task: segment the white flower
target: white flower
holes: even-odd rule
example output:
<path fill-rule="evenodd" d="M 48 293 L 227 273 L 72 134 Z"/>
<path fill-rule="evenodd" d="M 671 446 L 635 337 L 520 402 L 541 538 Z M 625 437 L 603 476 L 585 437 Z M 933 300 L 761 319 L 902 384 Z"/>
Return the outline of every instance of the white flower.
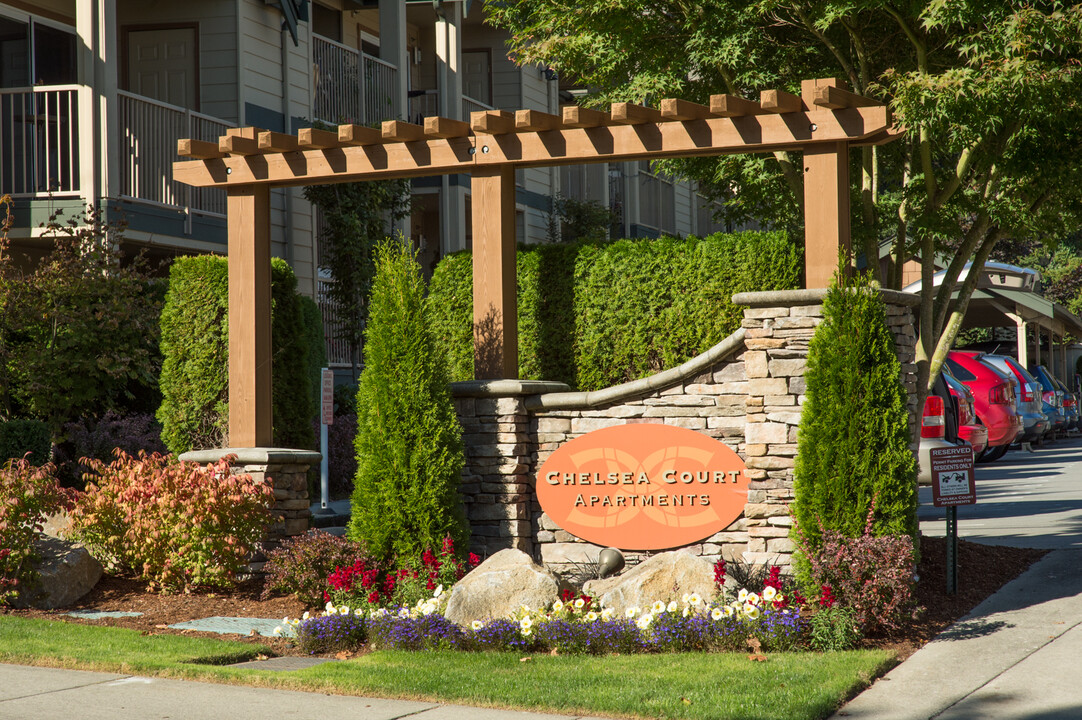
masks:
<path fill-rule="evenodd" d="M 585 606 L 585 601 L 580 597 L 574 601 L 574 607 L 576 610 L 580 610 Z"/>
<path fill-rule="evenodd" d="M 715 607 L 711 612 L 711 620 L 717 621 L 721 619 L 724 615 L 722 608 Z"/>
<path fill-rule="evenodd" d="M 438 603 L 429 601 L 423 604 L 420 609 L 421 614 L 426 615 L 432 614 L 437 609 Z"/>
<path fill-rule="evenodd" d="M 524 628 L 520 630 L 520 634 L 523 636 L 529 636 L 532 632 L 533 631 L 529 628 Z"/>
<path fill-rule="evenodd" d="M 282 623 L 283 625 L 288 624 L 290 624 L 290 620 L 288 616 L 286 616 L 285 618 L 284 616 Z"/>
<path fill-rule="evenodd" d="M 519 623 L 521 629 L 525 630 L 529 630 L 532 626 L 532 619 L 528 616 L 521 619 Z"/>
<path fill-rule="evenodd" d="M 527 614 L 531 612 L 531 608 L 527 605 L 524 604 L 520 606 L 520 612 L 524 614 Z"/>
<path fill-rule="evenodd" d="M 350 613 L 350 608 L 347 606 L 343 606 L 337 609 L 341 615 L 349 615 Z"/>
<path fill-rule="evenodd" d="M 274 628 L 272 632 L 272 635 L 276 636 L 280 636 L 283 632 L 283 628 L 279 625 Z"/>
<path fill-rule="evenodd" d="M 625 612 L 625 616 L 630 619 L 633 618 L 640 613 L 640 608 L 632 606 L 628 608 Z"/>
<path fill-rule="evenodd" d="M 354 615 L 358 617 L 363 617 L 365 613 L 364 609 L 360 608 L 358 608 L 354 610 Z"/>
<path fill-rule="evenodd" d="M 636 623 L 638 627 L 642 630 L 646 630 L 650 625 L 653 620 L 653 614 L 648 613 L 639 618 L 639 619 Z"/>
<path fill-rule="evenodd" d="M 688 593 L 684 593 L 681 598 L 681 602 L 686 605 L 689 604 L 690 599 L 690 595 Z"/>
<path fill-rule="evenodd" d="M 757 606 L 760 602 L 760 596 L 755 593 L 749 593 L 746 598 L 746 602 Z"/>
<path fill-rule="evenodd" d="M 686 601 L 689 605 L 694 606 L 699 606 L 702 602 L 702 598 L 696 593 L 691 593 Z"/>
<path fill-rule="evenodd" d="M 678 607 L 678 603 L 674 600 L 667 605 L 666 611 L 672 613 L 677 611 Z"/>
<path fill-rule="evenodd" d="M 658 600 L 660 601 L 655 601 L 651 607 L 651 612 L 655 614 L 665 612 L 666 608 L 666 604 L 662 601 Z"/>
<path fill-rule="evenodd" d="M 750 603 L 746 603 L 743 608 L 743 612 L 748 618 L 753 620 L 758 618 L 760 614 L 760 609 L 755 605 Z"/>
<path fill-rule="evenodd" d="M 561 600 L 556 600 L 551 609 L 555 612 L 559 612 L 563 609 L 564 605 Z"/>
<path fill-rule="evenodd" d="M 433 595 L 433 598 L 439 598 L 443 593 L 444 589 L 442 583 L 435 588 Z"/>
<path fill-rule="evenodd" d="M 615 610 L 612 608 L 603 608 L 601 614 L 601 619 L 605 621 L 611 620 L 615 614 Z"/>
<path fill-rule="evenodd" d="M 409 609 L 405 608 L 403 608 L 398 611 L 398 616 L 402 618 L 406 618 L 410 617 L 410 613 Z"/>
<path fill-rule="evenodd" d="M 745 588 L 741 588 L 737 596 L 737 601 L 742 604 L 746 601 L 749 594 L 748 590 Z"/>
<path fill-rule="evenodd" d="M 325 612 L 328 614 L 335 614 L 335 607 L 332 602 L 328 601 L 325 606 Z"/>
<path fill-rule="evenodd" d="M 471 623 L 471 628 L 475 631 L 479 631 L 484 627 L 484 623 L 479 620 L 473 620 Z"/>
<path fill-rule="evenodd" d="M 734 615 L 735 611 L 734 607 L 728 605 L 721 608 L 722 612 L 725 617 L 730 617 Z"/>
<path fill-rule="evenodd" d="M 584 618 L 586 622 L 594 622 L 598 617 L 598 613 L 591 611 L 586 614 Z"/>
<path fill-rule="evenodd" d="M 762 599 L 767 602 L 773 601 L 778 594 L 776 589 L 772 586 L 764 587 L 762 594 Z"/>
<path fill-rule="evenodd" d="M 306 610 L 302 616 L 302 620 L 308 620 L 310 617 L 310 613 Z"/>
<path fill-rule="evenodd" d="M 690 615 L 691 611 L 690 606 L 685 606 L 683 609 L 682 613 L 682 617 L 686 618 Z"/>

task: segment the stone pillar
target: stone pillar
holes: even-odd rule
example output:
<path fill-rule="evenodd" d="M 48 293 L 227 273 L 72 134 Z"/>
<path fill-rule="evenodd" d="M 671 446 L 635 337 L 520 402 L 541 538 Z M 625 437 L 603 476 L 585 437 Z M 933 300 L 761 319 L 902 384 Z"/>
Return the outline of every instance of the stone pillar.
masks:
<path fill-rule="evenodd" d="M 261 570 L 269 552 L 279 547 L 285 538 L 303 534 L 309 529 L 310 509 L 307 475 L 310 468 L 319 464 L 322 457 L 319 452 L 303 450 L 275 448 L 225 448 L 188 452 L 181 455 L 179 460 L 204 464 L 213 463 L 228 455 L 234 455 L 233 472 L 239 474 L 250 474 L 255 481 L 270 483 L 274 491 L 274 503 L 270 511 L 279 518 L 268 526 L 264 540 L 258 546 L 249 565 L 250 571 L 257 572 Z"/>
<path fill-rule="evenodd" d="M 462 426 L 466 460 L 461 487 L 466 513 L 471 529 L 471 551 L 485 558 L 502 549 L 515 548 L 532 555 L 535 551 L 531 514 L 533 495 L 532 456 L 536 451 L 529 415 L 525 407 L 525 397 L 547 391 L 568 389 L 563 383 L 508 380 L 452 382 L 452 392 L 459 420 Z"/>

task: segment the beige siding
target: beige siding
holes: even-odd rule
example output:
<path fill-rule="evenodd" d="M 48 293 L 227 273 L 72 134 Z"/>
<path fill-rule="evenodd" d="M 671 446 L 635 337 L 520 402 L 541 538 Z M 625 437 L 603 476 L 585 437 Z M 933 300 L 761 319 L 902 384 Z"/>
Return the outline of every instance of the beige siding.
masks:
<path fill-rule="evenodd" d="M 693 194 L 690 184 L 684 181 L 674 183 L 675 207 L 675 231 L 677 235 L 684 236 L 692 234 L 694 230 L 693 224 L 694 212 Z"/>

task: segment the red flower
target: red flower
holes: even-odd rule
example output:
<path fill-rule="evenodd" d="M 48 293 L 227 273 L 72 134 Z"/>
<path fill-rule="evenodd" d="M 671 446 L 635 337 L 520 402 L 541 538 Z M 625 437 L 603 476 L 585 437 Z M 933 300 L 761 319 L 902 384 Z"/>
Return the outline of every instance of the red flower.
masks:
<path fill-rule="evenodd" d="M 443 541 L 442 551 L 444 555 L 454 555 L 454 545 L 453 540 L 449 535 Z"/>
<path fill-rule="evenodd" d="M 436 583 L 431 579 L 429 579 L 426 584 L 426 589 L 431 590 L 429 591 L 435 590 L 436 586 Z"/>
<path fill-rule="evenodd" d="M 833 593 L 830 585 L 825 584 L 821 586 L 820 595 L 818 602 L 821 607 L 825 608 L 829 608 L 834 606 L 837 600 Z"/>
<path fill-rule="evenodd" d="M 377 604 L 379 600 L 379 595 L 378 591 L 372 591 L 368 596 L 367 600 L 369 604 Z"/>
<path fill-rule="evenodd" d="M 723 558 L 719 558 L 714 564 L 714 581 L 717 588 L 722 588 L 724 584 L 726 575 L 726 564 Z"/>
<path fill-rule="evenodd" d="M 772 566 L 769 572 L 769 576 L 763 583 L 764 587 L 772 587 L 779 592 L 781 592 L 783 583 L 780 576 L 781 570 L 779 566 Z"/>
<path fill-rule="evenodd" d="M 569 589 L 564 589 L 561 594 L 561 601 L 565 603 L 565 604 L 569 602 L 574 597 L 574 593 Z"/>
<path fill-rule="evenodd" d="M 477 566 L 480 562 L 479 556 L 473 553 L 469 553 L 468 559 L 469 565 L 471 569 Z"/>
<path fill-rule="evenodd" d="M 324 602 L 330 602 L 330 597 L 329 593 L 325 590 L 324 589 L 323 596 Z"/>

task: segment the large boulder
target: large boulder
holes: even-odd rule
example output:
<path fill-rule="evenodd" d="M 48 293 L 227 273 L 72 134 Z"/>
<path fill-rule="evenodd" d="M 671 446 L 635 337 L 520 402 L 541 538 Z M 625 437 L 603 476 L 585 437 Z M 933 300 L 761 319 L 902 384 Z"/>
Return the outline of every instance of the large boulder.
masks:
<path fill-rule="evenodd" d="M 624 574 L 610 578 L 588 581 L 584 587 L 584 592 L 599 600 L 602 607 L 613 608 L 620 615 L 630 607 L 647 608 L 656 601 L 679 600 L 686 593 L 696 593 L 706 601 L 712 600 L 716 593 L 712 563 L 685 550 L 662 553 L 646 560 Z"/>
<path fill-rule="evenodd" d="M 517 549 L 506 549 L 496 553 L 456 583 L 452 589 L 446 612 L 447 618 L 461 625 L 468 625 L 471 621 L 504 618 L 524 604 L 534 609 L 543 608 L 558 600 L 558 580 L 550 571 L 535 563 L 529 555 Z"/>
<path fill-rule="evenodd" d="M 40 575 L 39 583 L 19 595 L 12 604 L 18 607 L 31 607 L 39 609 L 54 609 L 69 606 L 88 593 L 102 576 L 103 567 L 83 546 L 58 538 L 39 534 L 35 541 L 35 548 L 41 559 L 34 565 Z"/>

